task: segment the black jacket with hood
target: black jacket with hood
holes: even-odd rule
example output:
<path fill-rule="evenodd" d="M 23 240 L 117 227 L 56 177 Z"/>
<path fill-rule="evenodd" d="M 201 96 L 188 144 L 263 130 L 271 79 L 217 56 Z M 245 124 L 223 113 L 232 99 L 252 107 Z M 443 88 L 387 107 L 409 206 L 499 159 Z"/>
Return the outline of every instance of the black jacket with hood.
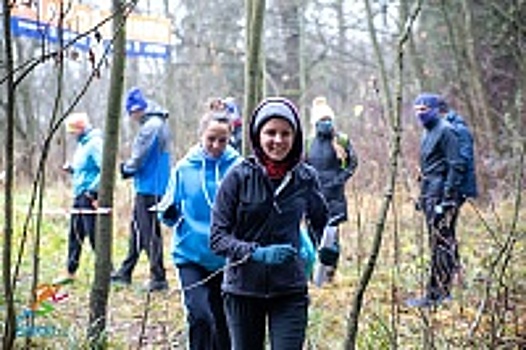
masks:
<path fill-rule="evenodd" d="M 301 160 L 303 140 L 299 117 L 294 107 L 287 100 L 274 98 L 263 101 L 254 111 L 250 125 L 250 138 L 255 153 L 230 170 L 224 179 L 218 191 L 214 205 L 211 232 L 211 247 L 216 253 L 227 257 L 227 267 L 224 275 L 223 290 L 228 293 L 264 298 L 295 293 L 307 293 L 307 278 L 305 274 L 305 262 L 298 254 L 293 261 L 279 265 L 267 265 L 249 258 L 256 247 L 277 244 L 292 244 L 299 252 L 300 244 L 300 223 L 304 218 L 319 236 L 328 220 L 327 206 L 321 193 L 316 171 Z M 268 176 L 265 169 L 260 163 L 262 151 L 258 136 L 261 126 L 273 117 L 279 117 L 288 121 L 296 128 L 296 134 L 292 148 L 287 158 L 293 165 L 277 187 Z"/>

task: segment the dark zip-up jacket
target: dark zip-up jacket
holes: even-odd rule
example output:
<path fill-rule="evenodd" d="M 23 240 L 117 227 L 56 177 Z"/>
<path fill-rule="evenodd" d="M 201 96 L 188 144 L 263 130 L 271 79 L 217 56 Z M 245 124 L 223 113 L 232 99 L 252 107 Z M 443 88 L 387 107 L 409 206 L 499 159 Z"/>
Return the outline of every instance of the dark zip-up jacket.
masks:
<path fill-rule="evenodd" d="M 211 233 L 211 247 L 216 253 L 227 257 L 228 265 L 224 274 L 223 291 L 234 294 L 261 297 L 270 297 L 287 294 L 305 292 L 307 288 L 307 279 L 305 275 L 305 262 L 299 255 L 291 262 L 276 266 L 268 265 L 248 259 L 257 246 L 291 243 L 299 252 L 300 244 L 300 229 L 299 224 L 304 216 L 314 230 L 320 235 L 328 219 L 327 208 L 324 198 L 320 191 L 320 187 L 316 171 L 312 167 L 301 161 L 289 172 L 277 187 L 266 174 L 263 168 L 254 157 L 249 157 L 230 171 L 224 179 L 214 203 Z M 247 259 L 243 263 L 235 264 L 243 259 Z"/>
<path fill-rule="evenodd" d="M 424 132 L 421 143 L 420 162 L 421 172 L 423 177 L 421 191 L 421 196 L 423 199 L 431 197 L 444 198 L 451 198 L 459 195 L 460 185 L 465 166 L 464 162 L 459 154 L 457 135 L 452 125 L 443 119 L 437 119 L 434 123 L 427 128 Z"/>

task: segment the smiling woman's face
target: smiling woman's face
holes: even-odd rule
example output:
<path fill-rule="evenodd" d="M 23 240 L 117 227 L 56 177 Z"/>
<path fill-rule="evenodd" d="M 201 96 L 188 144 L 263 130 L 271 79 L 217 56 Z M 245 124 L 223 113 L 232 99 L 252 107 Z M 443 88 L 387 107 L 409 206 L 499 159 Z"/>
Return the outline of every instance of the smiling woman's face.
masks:
<path fill-rule="evenodd" d="M 272 161 L 280 161 L 284 160 L 292 148 L 295 134 L 293 129 L 289 122 L 280 118 L 272 118 L 265 123 L 261 128 L 259 134 L 259 139 L 261 147 L 265 155 Z"/>
<path fill-rule="evenodd" d="M 215 120 L 210 120 L 208 124 L 204 130 L 201 135 L 201 141 L 202 145 L 207 153 L 216 158 L 220 156 L 224 151 L 228 143 L 230 136 L 230 127 L 228 122 L 219 121 Z"/>

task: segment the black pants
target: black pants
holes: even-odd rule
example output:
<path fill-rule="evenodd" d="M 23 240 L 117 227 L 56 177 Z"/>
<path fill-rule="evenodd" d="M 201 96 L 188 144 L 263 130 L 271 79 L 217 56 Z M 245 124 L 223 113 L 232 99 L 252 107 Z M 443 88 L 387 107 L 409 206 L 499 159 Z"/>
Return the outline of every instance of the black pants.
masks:
<path fill-rule="evenodd" d="M 94 213 L 88 214 L 73 213 L 70 219 L 68 239 L 67 273 L 74 274 L 78 270 L 83 242 L 86 236 L 88 236 L 92 249 L 95 250 L 95 230 L 96 216 Z M 74 198 L 73 209 L 95 210 L 91 200 L 83 194 L 81 194 Z"/>
<path fill-rule="evenodd" d="M 443 214 L 437 214 L 434 207 L 440 202 L 438 198 L 429 198 L 424 200 L 423 207 L 426 218 L 426 222 L 429 235 L 429 243 L 431 251 L 431 270 L 430 277 L 427 288 L 428 297 L 434 299 L 449 296 L 450 292 L 453 274 L 457 271 L 460 265 L 458 246 L 455 229 L 458 216 L 459 208 L 462 202 L 458 202 L 457 206 L 446 209 Z"/>
<path fill-rule="evenodd" d="M 308 297 L 306 293 L 302 293 L 265 299 L 228 294 L 224 294 L 225 308 L 232 344 L 232 350 L 263 350 L 265 346 L 266 328 L 268 322 L 270 346 L 274 350 L 302 350 L 305 338 L 308 315 Z"/>
<path fill-rule="evenodd" d="M 161 282 L 166 281 L 166 276 L 163 261 L 163 246 L 160 225 L 155 211 L 148 210 L 155 205 L 159 200 L 158 196 L 150 195 L 137 194 L 135 198 L 130 234 L 128 251 L 127 256 L 117 274 L 127 280 L 131 281 L 131 277 L 142 250 L 146 252 L 150 265 L 150 277 L 152 281 Z"/>
<path fill-rule="evenodd" d="M 182 288 L 184 289 L 183 294 L 187 317 L 189 336 L 189 350 L 230 350 L 231 348 L 221 292 L 222 273 L 216 275 L 202 284 L 200 283 L 210 276 L 211 272 L 196 264 L 185 264 L 177 267 Z"/>

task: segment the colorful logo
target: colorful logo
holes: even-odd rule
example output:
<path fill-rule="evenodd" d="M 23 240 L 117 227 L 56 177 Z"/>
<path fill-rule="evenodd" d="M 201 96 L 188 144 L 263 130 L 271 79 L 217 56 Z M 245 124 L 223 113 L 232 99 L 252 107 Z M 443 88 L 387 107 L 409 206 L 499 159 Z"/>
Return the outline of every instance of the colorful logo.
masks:
<path fill-rule="evenodd" d="M 38 286 L 35 292 L 35 301 L 30 307 L 25 309 L 17 316 L 16 321 L 17 325 L 16 332 L 16 337 L 50 337 L 63 336 L 67 335 L 64 331 L 54 325 L 37 325 L 35 321 L 31 325 L 30 320 L 33 318 L 45 316 L 51 313 L 55 310 L 54 304 L 64 301 L 68 298 L 68 294 L 64 292 L 60 292 L 61 284 L 43 284 Z"/>

